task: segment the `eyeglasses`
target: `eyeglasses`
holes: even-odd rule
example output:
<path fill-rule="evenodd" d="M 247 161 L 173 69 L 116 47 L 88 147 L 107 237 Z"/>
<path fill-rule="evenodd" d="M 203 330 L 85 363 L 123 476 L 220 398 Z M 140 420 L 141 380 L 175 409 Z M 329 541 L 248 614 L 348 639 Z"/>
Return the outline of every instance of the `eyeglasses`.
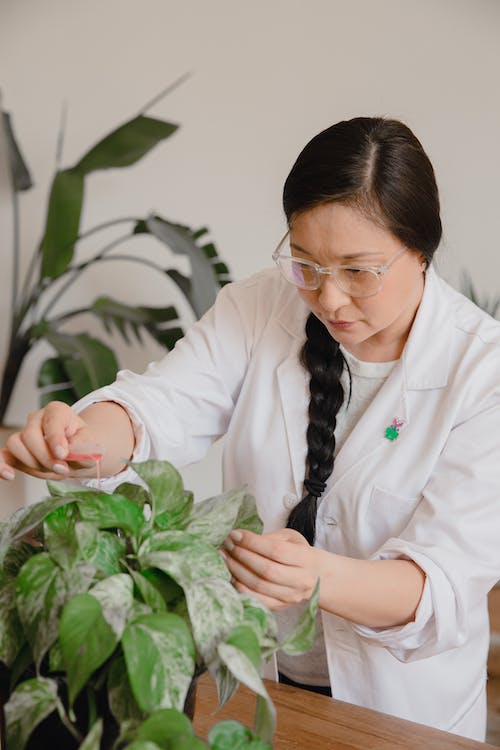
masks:
<path fill-rule="evenodd" d="M 329 267 L 323 267 L 311 261 L 292 256 L 287 233 L 271 256 L 285 279 L 290 283 L 303 290 L 318 290 L 321 285 L 321 275 L 327 275 L 332 276 L 338 288 L 352 297 L 368 297 L 376 295 L 382 287 L 382 277 L 396 260 L 405 252 L 407 248 L 403 248 L 385 264 L 367 267 L 361 267 L 350 265 L 340 265 Z M 281 253 L 285 250 L 285 254 Z"/>

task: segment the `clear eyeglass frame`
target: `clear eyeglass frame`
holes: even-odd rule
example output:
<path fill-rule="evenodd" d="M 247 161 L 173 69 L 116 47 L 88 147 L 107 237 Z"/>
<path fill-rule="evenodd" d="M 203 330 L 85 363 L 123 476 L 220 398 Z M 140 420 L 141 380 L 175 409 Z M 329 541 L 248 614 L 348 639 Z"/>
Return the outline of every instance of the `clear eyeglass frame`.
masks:
<path fill-rule="evenodd" d="M 301 289 L 311 291 L 321 289 L 321 276 L 332 276 L 335 283 L 339 289 L 350 296 L 362 298 L 374 296 L 382 289 L 382 277 L 390 268 L 393 264 L 408 248 L 402 247 L 387 263 L 374 266 L 338 265 L 329 267 L 324 267 L 314 262 L 287 254 L 283 255 L 282 250 L 289 237 L 289 232 L 282 239 L 271 257 L 278 267 L 284 278 L 293 285 Z M 366 272 L 371 275 L 364 279 L 373 279 L 373 287 L 369 291 L 363 292 L 356 290 L 354 281 L 347 282 L 347 275 L 342 272 L 350 272 L 356 275 Z M 310 281 L 301 281 L 295 272 L 304 268 L 311 277 Z"/>

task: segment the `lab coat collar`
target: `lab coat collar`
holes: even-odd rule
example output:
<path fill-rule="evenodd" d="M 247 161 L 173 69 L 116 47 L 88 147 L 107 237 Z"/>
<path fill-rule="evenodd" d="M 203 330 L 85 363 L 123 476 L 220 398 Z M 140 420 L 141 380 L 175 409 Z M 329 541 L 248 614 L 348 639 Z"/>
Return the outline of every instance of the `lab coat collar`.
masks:
<path fill-rule="evenodd" d="M 423 296 L 402 355 L 404 387 L 410 390 L 421 390 L 445 387 L 448 381 L 452 334 L 454 322 L 445 282 L 439 277 L 431 264 L 427 270 Z M 304 340 L 304 331 L 308 310 L 291 286 L 291 293 L 281 310 L 277 321 L 292 337 Z"/>
<path fill-rule="evenodd" d="M 372 452 L 381 448 L 386 442 L 385 429 L 394 417 L 401 419 L 405 428 L 409 426 L 410 416 L 407 391 L 444 387 L 447 383 L 454 321 L 446 285 L 438 276 L 431 265 L 427 271 L 423 296 L 400 361 L 380 390 L 375 403 L 371 403 L 354 428 L 335 459 L 335 486 L 355 466 Z M 306 306 L 294 295 L 283 306 L 279 322 L 294 339 L 287 357 L 280 365 L 277 372 L 281 401 L 286 425 L 288 446 L 297 494 L 301 496 L 307 447 L 304 431 L 300 430 L 300 424 L 307 412 L 309 399 L 308 378 L 305 368 L 296 367 L 304 337 L 304 327 L 308 312 Z M 373 425 L 379 422 L 378 429 L 374 430 Z"/>

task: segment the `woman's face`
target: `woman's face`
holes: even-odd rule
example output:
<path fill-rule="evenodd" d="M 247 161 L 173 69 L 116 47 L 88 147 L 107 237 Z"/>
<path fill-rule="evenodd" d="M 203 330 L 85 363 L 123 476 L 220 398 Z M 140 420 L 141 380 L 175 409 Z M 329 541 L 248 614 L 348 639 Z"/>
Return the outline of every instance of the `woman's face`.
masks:
<path fill-rule="evenodd" d="M 401 254 L 387 272 L 381 276 L 382 287 L 376 295 L 363 298 L 353 297 L 339 289 L 332 276 L 322 275 L 320 289 L 313 291 L 298 290 L 301 298 L 326 327 L 333 338 L 359 359 L 367 361 L 390 361 L 398 358 L 401 354 L 421 299 L 424 286 L 424 269 L 423 256 L 411 249 Z M 322 266 L 348 265 L 370 267 L 387 264 L 403 247 L 400 241 L 387 230 L 364 216 L 359 210 L 340 203 L 330 203 L 318 206 L 299 214 L 293 221 L 290 228 L 290 246 L 294 256 L 314 261 Z"/>

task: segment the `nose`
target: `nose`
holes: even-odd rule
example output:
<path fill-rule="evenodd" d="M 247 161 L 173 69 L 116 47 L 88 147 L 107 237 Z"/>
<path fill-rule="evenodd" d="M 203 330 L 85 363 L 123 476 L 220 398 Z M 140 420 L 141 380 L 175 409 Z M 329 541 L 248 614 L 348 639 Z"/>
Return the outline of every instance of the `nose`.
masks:
<path fill-rule="evenodd" d="M 332 275 L 323 275 L 321 279 L 321 285 L 318 294 L 318 300 L 325 311 L 334 312 L 338 309 L 350 303 L 351 299 L 350 295 L 340 289 Z"/>

